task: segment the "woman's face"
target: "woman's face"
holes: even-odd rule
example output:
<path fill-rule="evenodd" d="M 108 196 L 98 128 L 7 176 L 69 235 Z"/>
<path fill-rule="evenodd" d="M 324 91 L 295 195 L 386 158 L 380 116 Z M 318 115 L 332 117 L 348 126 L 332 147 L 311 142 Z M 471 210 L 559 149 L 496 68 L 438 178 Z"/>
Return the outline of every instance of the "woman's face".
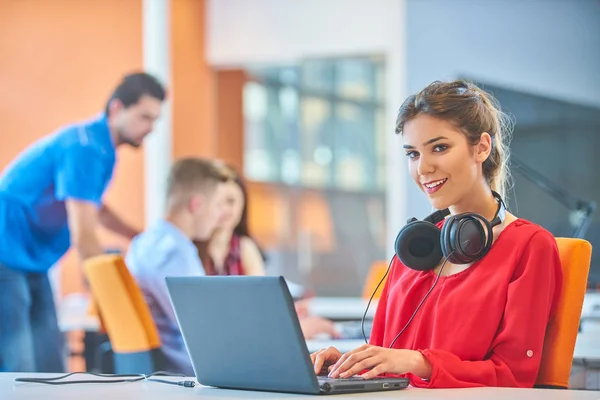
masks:
<path fill-rule="evenodd" d="M 225 194 L 224 193 L 225 198 L 223 208 L 223 213 L 218 225 L 219 228 L 228 230 L 232 230 L 237 226 L 240 221 L 245 203 L 243 193 L 240 187 L 237 183 L 231 181 L 226 183 L 224 188 Z"/>
<path fill-rule="evenodd" d="M 448 122 L 427 115 L 421 114 L 406 123 L 403 132 L 404 147 L 409 163 L 409 171 L 413 179 L 418 186 L 428 197 L 434 208 L 439 209 L 444 209 L 459 203 L 472 192 L 474 185 L 483 184 L 482 173 L 482 164 L 490 153 L 481 154 L 481 144 L 473 146 L 468 143 L 465 135 Z"/>

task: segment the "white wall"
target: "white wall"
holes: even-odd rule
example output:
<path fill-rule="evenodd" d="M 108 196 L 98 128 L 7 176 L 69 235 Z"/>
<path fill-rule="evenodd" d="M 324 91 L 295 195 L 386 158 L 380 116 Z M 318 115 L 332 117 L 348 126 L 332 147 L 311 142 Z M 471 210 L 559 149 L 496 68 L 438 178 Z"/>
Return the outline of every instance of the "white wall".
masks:
<path fill-rule="evenodd" d="M 208 0 L 208 34 L 207 53 L 208 61 L 214 65 L 245 65 L 252 63 L 292 62 L 304 57 L 346 54 L 383 53 L 387 51 L 390 35 L 396 35 L 395 28 L 386 24 L 390 9 L 399 1 L 389 0 Z"/>
<path fill-rule="evenodd" d="M 406 164 L 403 159 L 400 138 L 393 134 L 397 109 L 406 95 L 405 84 L 405 14 L 406 0 L 207 0 L 207 7 L 207 59 L 210 64 L 217 67 L 240 67 L 259 64 L 283 64 L 296 62 L 304 58 L 380 54 L 386 57 L 386 84 L 389 89 L 386 100 L 386 109 L 389 132 L 388 155 L 388 184 L 387 196 L 388 248 L 391 256 L 393 249 L 393 241 L 406 216 L 405 208 Z"/>
<path fill-rule="evenodd" d="M 600 0 L 407 0 L 407 88 L 410 93 L 415 92 L 433 80 L 440 79 L 451 79 L 461 76 L 472 78 L 491 84 L 580 103 L 600 106 Z M 408 182 L 408 212 L 420 218 L 428 214 L 431 209 L 425 197 L 412 182 Z"/>
<path fill-rule="evenodd" d="M 387 119 L 390 130 L 388 152 L 388 249 L 392 249 L 395 235 L 408 216 L 425 217 L 431 210 L 428 201 L 407 176 L 406 165 L 399 138 L 392 134 L 397 110 L 405 97 L 435 79 L 452 79 L 462 75 L 493 84 L 577 102 L 600 105 L 600 2 L 596 0 L 257 0 L 208 0 L 208 61 L 215 66 L 243 66 L 251 64 L 282 64 L 309 57 L 380 53 L 387 57 Z"/>

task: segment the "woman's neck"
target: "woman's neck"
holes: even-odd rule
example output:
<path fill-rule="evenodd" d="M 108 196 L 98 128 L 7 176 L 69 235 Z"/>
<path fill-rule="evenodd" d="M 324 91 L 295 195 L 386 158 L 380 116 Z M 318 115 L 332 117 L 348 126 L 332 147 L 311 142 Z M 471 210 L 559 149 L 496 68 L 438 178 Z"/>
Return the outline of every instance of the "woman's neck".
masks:
<path fill-rule="evenodd" d="M 498 209 L 498 202 L 494 196 L 490 188 L 486 185 L 480 185 L 463 198 L 460 202 L 448 208 L 452 215 L 468 212 L 477 213 L 481 215 L 490 221 L 493 219 Z"/>
<path fill-rule="evenodd" d="M 229 251 L 231 239 L 233 235 L 233 232 L 228 230 L 218 229 L 213 234 L 210 240 L 208 248 L 208 252 L 214 264 L 217 268 L 221 268 Z"/>
<path fill-rule="evenodd" d="M 233 232 L 228 230 L 221 229 L 217 229 L 213 234 L 210 240 L 211 245 L 213 244 L 217 246 L 222 246 L 226 245 L 229 246 L 229 242 L 231 241 L 231 237 L 233 236 Z"/>

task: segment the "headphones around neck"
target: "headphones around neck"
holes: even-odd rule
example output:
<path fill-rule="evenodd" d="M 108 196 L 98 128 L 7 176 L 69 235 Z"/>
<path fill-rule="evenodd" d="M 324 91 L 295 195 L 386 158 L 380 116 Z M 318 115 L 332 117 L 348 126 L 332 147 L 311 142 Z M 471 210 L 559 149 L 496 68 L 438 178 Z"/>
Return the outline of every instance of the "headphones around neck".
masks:
<path fill-rule="evenodd" d="M 506 211 L 505 205 L 500 195 L 494 191 L 491 191 L 499 204 L 496 213 L 491 223 L 478 213 L 463 213 L 451 216 L 444 223 L 441 229 L 435 225 L 444 220 L 450 213 L 448 209 L 437 211 L 420 221 L 415 218 L 408 219 L 406 226 L 401 229 L 395 241 L 395 251 L 397 256 L 403 264 L 412 269 L 420 271 L 426 271 L 436 268 L 443 256 L 452 264 L 467 264 L 475 262 L 485 256 L 491 247 L 493 240 L 492 228 L 504 222 Z"/>

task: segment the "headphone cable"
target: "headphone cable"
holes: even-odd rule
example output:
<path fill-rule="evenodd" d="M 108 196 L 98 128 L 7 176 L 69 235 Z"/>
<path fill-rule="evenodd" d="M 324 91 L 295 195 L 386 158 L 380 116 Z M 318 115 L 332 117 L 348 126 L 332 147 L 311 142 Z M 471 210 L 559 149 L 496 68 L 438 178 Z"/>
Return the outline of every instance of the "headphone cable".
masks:
<path fill-rule="evenodd" d="M 394 338 L 389 347 L 391 349 L 397 340 L 400 336 L 407 328 L 416 315 L 418 311 L 424 303 L 427 298 L 436 286 L 438 281 L 445 266 L 450 257 L 454 252 L 454 251 L 445 257 L 435 280 L 433 284 L 421 301 L 408 321 L 398 334 Z M 384 275 L 381 279 L 370 297 L 365 311 L 363 316 L 361 320 L 361 329 L 365 344 L 369 344 L 365 334 L 364 325 L 367 313 L 373 298 L 380 286 L 382 284 L 389 272 L 395 256 L 392 256 L 387 269 Z"/>
<path fill-rule="evenodd" d="M 368 344 L 368 341 L 366 337 L 364 326 L 365 320 L 371 303 L 381 284 L 382 284 L 389 272 L 394 259 L 394 256 L 392 256 L 389 263 L 386 271 L 373 292 L 369 300 L 361 321 L 361 329 L 365 344 Z"/>
<path fill-rule="evenodd" d="M 397 340 L 401 335 L 407 328 L 414 318 L 421 307 L 434 289 L 438 282 L 445 265 L 449 259 L 452 253 L 445 258 L 438 272 L 435 280 L 433 284 L 421 301 L 408 321 L 405 325 L 395 337 L 388 348 L 392 349 Z"/>

